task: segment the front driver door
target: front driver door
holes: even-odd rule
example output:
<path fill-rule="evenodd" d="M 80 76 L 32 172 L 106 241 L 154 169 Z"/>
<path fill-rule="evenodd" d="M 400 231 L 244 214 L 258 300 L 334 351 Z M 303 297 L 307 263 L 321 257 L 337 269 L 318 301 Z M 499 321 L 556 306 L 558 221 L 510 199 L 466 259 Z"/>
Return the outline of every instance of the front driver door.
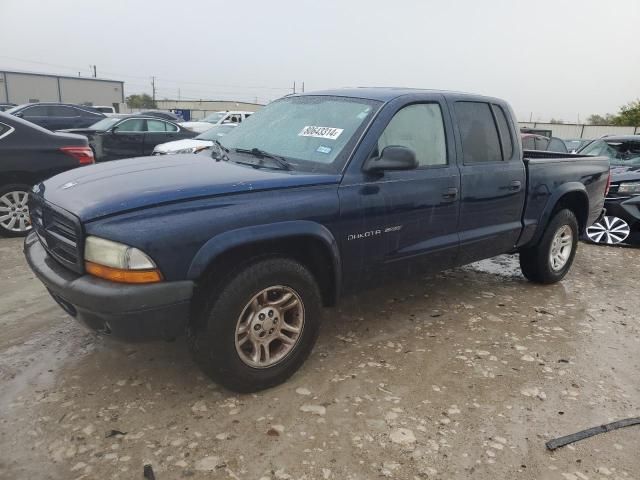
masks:
<path fill-rule="evenodd" d="M 104 160 L 109 160 L 139 156 L 143 155 L 144 138 L 146 129 L 146 119 L 131 118 L 123 121 L 118 124 L 109 132 L 104 135 L 103 142 L 103 150 Z"/>
<path fill-rule="evenodd" d="M 437 271 L 453 265 L 458 247 L 457 235 L 459 174 L 456 162 L 451 124 L 445 103 L 441 96 L 435 95 L 417 95 L 399 102 L 396 108 L 383 112 L 376 121 L 381 131 L 372 145 L 363 144 L 362 148 L 368 148 L 367 157 L 378 156 L 384 147 L 394 145 L 408 147 L 414 151 L 419 164 L 418 169 L 403 171 L 386 171 L 382 173 L 365 173 L 360 168 L 347 174 L 339 190 L 342 225 L 346 231 L 341 240 L 343 267 L 348 273 L 345 278 L 364 275 L 364 279 L 378 276 L 378 272 Z M 369 136 L 374 135 L 375 127 L 371 127 Z"/>

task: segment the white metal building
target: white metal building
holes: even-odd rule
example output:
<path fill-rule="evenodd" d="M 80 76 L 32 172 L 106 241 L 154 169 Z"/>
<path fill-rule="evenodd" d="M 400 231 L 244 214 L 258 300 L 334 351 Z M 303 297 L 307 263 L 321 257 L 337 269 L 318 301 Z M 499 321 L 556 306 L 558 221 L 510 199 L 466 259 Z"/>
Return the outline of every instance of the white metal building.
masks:
<path fill-rule="evenodd" d="M 78 77 L 15 71 L 6 71 L 0 70 L 0 103 L 12 103 L 19 104 L 37 102 L 56 102 L 114 106 L 124 102 L 124 82 L 90 77 Z"/>
<path fill-rule="evenodd" d="M 634 127 L 598 125 L 574 124 L 565 123 L 561 124 L 553 123 L 531 122 L 519 122 L 520 127 L 532 128 L 552 131 L 553 136 L 565 139 L 574 138 L 595 139 L 605 135 L 633 135 L 640 134 L 640 127 Z"/>

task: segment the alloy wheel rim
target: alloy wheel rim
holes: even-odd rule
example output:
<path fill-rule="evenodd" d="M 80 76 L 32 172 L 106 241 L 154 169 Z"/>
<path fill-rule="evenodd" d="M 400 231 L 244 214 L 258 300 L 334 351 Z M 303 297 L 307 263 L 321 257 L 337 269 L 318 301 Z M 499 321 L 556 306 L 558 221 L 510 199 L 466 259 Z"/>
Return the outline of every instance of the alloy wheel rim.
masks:
<path fill-rule="evenodd" d="M 29 231 L 32 227 L 27 204 L 28 200 L 28 192 L 22 191 L 10 191 L 0 197 L 0 226 L 6 230 L 13 232 L 24 232 Z"/>
<path fill-rule="evenodd" d="M 626 221 L 618 217 L 612 216 L 605 216 L 598 222 L 587 228 L 587 237 L 592 241 L 596 243 L 610 244 L 611 245 L 621 243 L 630 235 L 630 227 Z"/>
<path fill-rule="evenodd" d="M 254 368 L 268 368 L 282 361 L 292 352 L 299 341 L 304 327 L 305 315 L 303 302 L 299 294 L 293 289 L 286 286 L 279 285 L 265 288 L 251 298 L 244 308 L 237 321 L 235 333 L 235 342 L 236 350 L 241 360 L 247 365 Z"/>
<path fill-rule="evenodd" d="M 571 255 L 573 247 L 573 233 L 571 229 L 568 225 L 562 225 L 556 232 L 552 240 L 549 258 L 551 269 L 557 272 L 561 270 L 567 263 Z"/>

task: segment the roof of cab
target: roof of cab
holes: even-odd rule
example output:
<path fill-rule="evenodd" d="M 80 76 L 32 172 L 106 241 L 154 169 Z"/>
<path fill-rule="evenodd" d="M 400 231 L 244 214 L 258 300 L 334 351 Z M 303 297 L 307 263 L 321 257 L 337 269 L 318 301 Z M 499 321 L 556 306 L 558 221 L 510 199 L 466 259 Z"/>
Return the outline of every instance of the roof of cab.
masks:
<path fill-rule="evenodd" d="M 461 92 L 443 90 L 410 88 L 402 87 L 355 87 L 351 88 L 343 88 L 309 92 L 298 94 L 295 96 L 312 95 L 335 96 L 359 98 L 387 102 L 401 96 L 416 94 L 439 94 L 449 96 L 449 95 L 458 97 L 465 96 L 476 99 L 484 99 L 496 102 L 504 102 L 500 99 L 476 94 Z"/>

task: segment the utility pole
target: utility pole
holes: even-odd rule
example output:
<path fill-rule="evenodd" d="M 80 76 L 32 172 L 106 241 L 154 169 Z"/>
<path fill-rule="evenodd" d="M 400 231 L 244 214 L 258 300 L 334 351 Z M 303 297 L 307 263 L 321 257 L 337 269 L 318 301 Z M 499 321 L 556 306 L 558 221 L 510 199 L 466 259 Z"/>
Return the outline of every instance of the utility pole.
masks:
<path fill-rule="evenodd" d="M 95 65 L 91 65 L 93 66 L 90 66 L 93 72 L 93 77 L 96 78 L 97 76 L 97 66 Z"/>
<path fill-rule="evenodd" d="M 303 80 L 302 85 L 302 93 L 306 92 L 305 91 L 305 84 Z"/>
<path fill-rule="evenodd" d="M 154 104 L 155 104 L 156 94 L 155 80 L 155 76 L 153 76 L 151 77 L 152 95 L 152 99 Z"/>
<path fill-rule="evenodd" d="M 297 93 L 296 92 L 296 83 L 294 80 L 293 85 L 293 94 Z"/>

